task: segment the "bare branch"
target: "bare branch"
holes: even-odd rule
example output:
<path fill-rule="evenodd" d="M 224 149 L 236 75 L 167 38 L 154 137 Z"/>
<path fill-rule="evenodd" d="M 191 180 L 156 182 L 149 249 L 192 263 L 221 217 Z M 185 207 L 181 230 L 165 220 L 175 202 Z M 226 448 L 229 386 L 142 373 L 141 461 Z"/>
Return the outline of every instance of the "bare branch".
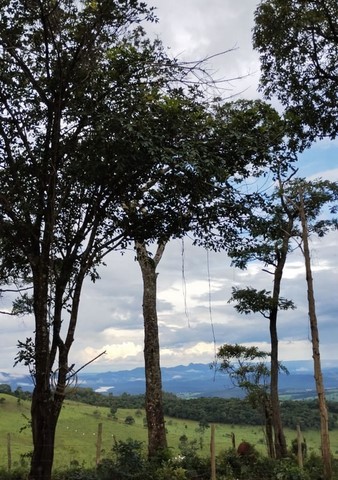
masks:
<path fill-rule="evenodd" d="M 76 375 L 83 369 L 87 366 L 92 363 L 100 357 L 105 354 L 106 354 L 106 351 L 104 351 L 102 352 L 94 358 L 82 366 L 68 377 L 71 378 Z"/>

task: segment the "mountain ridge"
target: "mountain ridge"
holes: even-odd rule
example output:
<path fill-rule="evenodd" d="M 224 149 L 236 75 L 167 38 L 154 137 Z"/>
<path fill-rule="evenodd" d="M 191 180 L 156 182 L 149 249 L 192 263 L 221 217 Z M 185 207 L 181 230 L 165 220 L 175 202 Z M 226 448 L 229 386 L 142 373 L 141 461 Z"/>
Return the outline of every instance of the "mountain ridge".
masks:
<path fill-rule="evenodd" d="M 210 364 L 191 363 L 187 365 L 179 365 L 172 367 L 161 367 L 162 375 L 163 390 L 181 396 L 206 396 L 235 397 L 243 396 L 243 392 L 232 384 L 228 376 L 210 368 Z M 145 376 L 143 367 L 138 367 L 130 370 L 109 371 L 101 372 L 82 372 L 78 374 L 77 385 L 84 388 L 91 388 L 98 392 L 107 394 L 120 395 L 124 393 L 131 394 L 142 394 L 145 390 Z M 280 392 L 291 391 L 295 392 L 314 391 L 315 387 L 312 361 L 288 361 L 282 363 L 289 370 L 289 375 L 282 374 L 279 380 Z M 0 384 L 9 384 L 13 390 L 19 387 L 25 390 L 32 390 L 33 384 L 30 376 L 26 374 L 8 373 L 0 372 Z M 323 362 L 323 376 L 326 389 L 338 388 L 338 361 Z"/>

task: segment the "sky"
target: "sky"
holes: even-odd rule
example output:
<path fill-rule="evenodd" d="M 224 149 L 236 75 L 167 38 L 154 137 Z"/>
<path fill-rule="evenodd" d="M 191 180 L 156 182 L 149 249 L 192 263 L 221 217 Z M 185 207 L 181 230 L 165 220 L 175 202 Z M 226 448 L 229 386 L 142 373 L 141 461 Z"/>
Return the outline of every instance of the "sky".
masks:
<path fill-rule="evenodd" d="M 272 276 L 264 272 L 261 264 L 251 264 L 245 272 L 232 267 L 225 253 L 210 253 L 193 246 L 189 238 L 173 241 L 168 245 L 158 268 L 158 308 L 161 354 L 161 365 L 167 367 L 182 364 L 213 362 L 218 347 L 225 343 L 238 343 L 257 346 L 269 352 L 269 333 L 267 320 L 259 315 L 240 316 L 229 302 L 232 286 L 242 287 L 251 286 L 260 289 L 272 290 Z M 261 97 L 257 90 L 259 78 L 259 60 L 251 45 L 251 31 L 253 24 L 253 14 L 256 4 L 255 0 L 154 0 L 153 5 L 157 7 L 158 23 L 147 27 L 150 35 L 159 36 L 165 45 L 170 47 L 169 53 L 185 61 L 202 59 L 226 51 L 230 52 L 211 58 L 207 63 L 208 71 L 217 79 L 233 79 L 222 84 L 222 96 L 253 99 Z M 105 350 L 106 354 L 87 367 L 87 371 L 113 371 L 143 367 L 143 333 L 141 272 L 135 258 L 134 250 L 130 249 L 123 256 L 116 251 L 106 258 L 107 266 L 100 269 L 101 279 L 94 284 L 87 280 L 83 293 L 78 326 L 69 360 L 79 368 Z M 311 238 L 311 249 L 322 360 L 328 363 L 337 359 L 338 325 L 337 321 L 338 303 L 337 287 L 338 281 L 338 264 L 337 233 L 332 233 L 321 239 Z M 312 358 L 303 260 L 299 251 L 295 251 L 288 260 L 282 287 L 282 295 L 294 301 L 298 309 L 288 312 L 281 312 L 278 323 L 280 360 L 308 360 Z M 304 153 L 299 162 L 299 175 L 309 178 L 321 177 L 338 181 L 338 149 L 334 142 L 323 141 Z M 34 325 L 32 317 L 15 318 L 0 314 L 0 371 L 12 373 L 17 342 L 33 335 Z M 1 299 L 0 310 L 9 309 L 9 297 Z M 14 371 L 19 373 L 24 367 L 17 367 Z"/>

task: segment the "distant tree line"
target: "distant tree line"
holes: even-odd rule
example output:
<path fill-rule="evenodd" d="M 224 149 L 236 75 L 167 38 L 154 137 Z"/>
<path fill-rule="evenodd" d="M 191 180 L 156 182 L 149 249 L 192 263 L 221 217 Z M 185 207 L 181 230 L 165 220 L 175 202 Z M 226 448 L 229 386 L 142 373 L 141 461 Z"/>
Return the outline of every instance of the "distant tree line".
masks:
<path fill-rule="evenodd" d="M 204 423 L 218 423 L 240 425 L 261 425 L 263 417 L 259 410 L 254 410 L 248 401 L 237 398 L 226 399 L 218 397 L 205 397 L 190 399 L 182 399 L 171 393 L 164 393 L 164 414 L 170 417 L 197 421 Z M 69 392 L 66 399 L 97 406 L 108 407 L 113 415 L 120 409 L 143 409 L 145 404 L 145 398 L 143 394 L 133 395 L 125 393 L 118 396 L 110 394 L 106 395 L 96 392 L 91 388 L 78 388 Z M 281 413 L 285 427 L 295 429 L 298 423 L 303 430 L 318 429 L 320 425 L 317 400 L 286 400 L 281 402 Z M 338 427 L 338 402 L 327 401 L 329 412 L 329 426 L 330 430 Z M 0 393 L 11 394 L 19 398 L 30 399 L 30 393 L 18 388 L 12 392 L 10 385 L 0 383 Z"/>

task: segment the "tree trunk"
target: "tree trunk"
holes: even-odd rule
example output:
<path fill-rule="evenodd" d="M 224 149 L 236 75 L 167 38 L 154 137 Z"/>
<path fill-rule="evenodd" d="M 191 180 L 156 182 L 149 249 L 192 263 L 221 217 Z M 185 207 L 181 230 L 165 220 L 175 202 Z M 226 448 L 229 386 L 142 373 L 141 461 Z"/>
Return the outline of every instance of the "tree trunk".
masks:
<path fill-rule="evenodd" d="M 267 450 L 269 458 L 275 458 L 275 453 L 273 437 L 273 431 L 272 410 L 271 401 L 272 400 L 267 397 L 266 398 L 262 398 L 264 405 L 265 428 L 266 439 L 267 445 Z"/>
<path fill-rule="evenodd" d="M 278 260 L 274 275 L 273 298 L 272 296 L 273 306 L 270 312 L 269 319 L 269 323 L 271 347 L 271 369 L 270 398 L 272 410 L 272 421 L 274 432 L 274 445 L 275 457 L 279 459 L 287 456 L 287 446 L 282 424 L 279 397 L 279 389 L 278 385 L 279 375 L 278 344 L 277 324 L 278 308 L 278 303 L 280 295 L 282 276 L 288 250 L 289 235 L 287 233 L 283 239 L 283 243 Z"/>
<path fill-rule="evenodd" d="M 156 254 L 153 259 L 148 253 L 144 243 L 135 242 L 138 262 L 142 271 L 143 285 L 143 306 L 144 328 L 144 352 L 145 366 L 146 388 L 146 413 L 148 432 L 148 454 L 149 458 L 155 457 L 165 450 L 167 446 L 163 408 L 161 371 L 160 364 L 160 352 L 156 301 L 157 293 L 157 278 L 156 267 L 163 253 L 165 245 L 161 243 L 158 247 Z"/>
<path fill-rule="evenodd" d="M 279 373 L 278 358 L 278 342 L 276 320 L 272 322 L 270 316 L 270 327 L 271 349 L 271 378 L 270 389 L 271 413 L 274 436 L 274 454 L 277 459 L 279 459 L 286 456 L 287 452 L 286 442 L 281 419 L 279 399 L 278 386 L 278 377 Z"/>
<path fill-rule="evenodd" d="M 35 332 L 34 373 L 34 379 L 35 385 L 32 398 L 31 411 L 33 446 L 33 452 L 29 476 L 29 480 L 50 480 L 53 463 L 56 426 L 65 396 L 68 370 L 68 354 L 73 338 L 77 317 L 85 268 L 82 268 L 76 278 L 72 302 L 71 315 L 65 344 L 59 336 L 62 320 L 62 299 L 65 286 L 54 296 L 55 304 L 53 319 L 53 341 L 50 343 L 50 320 L 48 316 L 48 262 L 44 260 L 34 272 L 34 311 L 36 328 Z M 54 380 L 54 385 L 50 385 L 57 351 L 58 355 L 57 361 L 58 367 Z"/>
<path fill-rule="evenodd" d="M 31 467 L 29 475 L 29 480 L 50 480 L 54 454 L 54 440 L 57 418 L 54 414 L 53 401 L 52 393 L 50 387 L 50 344 L 48 314 L 48 294 L 49 262 L 44 258 L 40 258 L 32 268 L 33 272 L 34 296 L 33 294 L 34 304 L 35 327 L 34 358 L 34 381 L 35 385 L 32 398 L 31 409 L 32 432 L 33 442 L 33 454 L 31 462 Z"/>
<path fill-rule="evenodd" d="M 332 477 L 332 469 L 331 462 L 330 441 L 328 423 L 328 412 L 326 402 L 324 385 L 321 367 L 319 341 L 319 335 L 315 303 L 313 281 L 308 236 L 308 227 L 305 212 L 302 192 L 300 192 L 300 213 L 302 229 L 303 252 L 305 263 L 307 287 L 307 292 L 309 311 L 309 316 L 311 333 L 312 353 L 314 364 L 314 375 L 318 400 L 320 416 L 321 447 L 322 453 L 324 472 L 324 480 L 330 480 Z"/>
<path fill-rule="evenodd" d="M 32 421 L 33 449 L 33 454 L 31 462 L 31 467 L 29 475 L 29 480 L 50 480 L 53 465 L 54 453 L 55 433 L 58 419 L 62 404 L 62 402 L 55 398 L 49 388 L 44 391 L 40 391 L 36 386 L 33 392 L 31 409 Z"/>

